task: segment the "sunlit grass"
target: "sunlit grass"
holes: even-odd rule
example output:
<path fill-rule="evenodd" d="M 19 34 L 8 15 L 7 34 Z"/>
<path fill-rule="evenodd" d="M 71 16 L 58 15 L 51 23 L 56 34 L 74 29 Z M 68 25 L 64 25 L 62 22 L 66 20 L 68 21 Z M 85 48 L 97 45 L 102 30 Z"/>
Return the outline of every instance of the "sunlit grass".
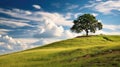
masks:
<path fill-rule="evenodd" d="M 6 55 L 0 56 L 0 67 L 120 67 L 120 36 L 108 36 L 102 35 L 104 36 L 95 36 L 87 37 L 75 38 L 62 41 L 53 43 L 40 47 L 19 52 Z"/>

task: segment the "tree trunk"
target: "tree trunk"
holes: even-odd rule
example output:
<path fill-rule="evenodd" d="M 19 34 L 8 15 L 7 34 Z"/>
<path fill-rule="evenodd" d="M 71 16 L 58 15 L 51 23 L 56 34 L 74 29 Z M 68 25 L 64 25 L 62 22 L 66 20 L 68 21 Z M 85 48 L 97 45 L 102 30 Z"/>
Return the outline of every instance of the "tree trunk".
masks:
<path fill-rule="evenodd" d="M 88 30 L 84 30 L 86 31 L 86 36 L 88 36 L 89 31 Z"/>

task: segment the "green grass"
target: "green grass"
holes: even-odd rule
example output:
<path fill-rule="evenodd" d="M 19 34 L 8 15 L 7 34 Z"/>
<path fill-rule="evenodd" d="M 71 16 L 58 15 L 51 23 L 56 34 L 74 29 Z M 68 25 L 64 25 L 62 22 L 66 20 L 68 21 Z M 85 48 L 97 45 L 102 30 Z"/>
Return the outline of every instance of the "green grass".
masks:
<path fill-rule="evenodd" d="M 106 35 L 101 35 L 97 36 L 83 37 L 70 39 L 58 42 L 55 42 L 44 46 L 31 49 L 19 52 L 3 55 L 0 56 L 0 67 L 120 67 L 120 36 L 118 35 L 114 36 Z"/>

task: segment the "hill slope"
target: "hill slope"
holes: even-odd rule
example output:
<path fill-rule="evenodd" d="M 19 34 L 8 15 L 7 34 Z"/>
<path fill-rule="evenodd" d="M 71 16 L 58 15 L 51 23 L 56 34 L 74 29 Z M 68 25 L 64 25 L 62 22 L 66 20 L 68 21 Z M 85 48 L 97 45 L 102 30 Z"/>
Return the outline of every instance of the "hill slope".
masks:
<path fill-rule="evenodd" d="M 51 44 L 40 47 L 34 48 L 35 49 L 31 49 L 24 51 L 0 56 L 0 67 L 120 67 L 120 36 L 92 36 L 90 37 L 83 37 L 70 39 L 58 42 L 52 43 Z"/>

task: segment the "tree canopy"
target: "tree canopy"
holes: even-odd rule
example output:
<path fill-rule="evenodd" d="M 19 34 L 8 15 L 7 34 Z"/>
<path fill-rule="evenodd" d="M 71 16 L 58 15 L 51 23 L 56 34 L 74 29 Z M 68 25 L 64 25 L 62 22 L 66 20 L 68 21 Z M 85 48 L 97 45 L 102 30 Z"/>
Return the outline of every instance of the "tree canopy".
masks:
<path fill-rule="evenodd" d="M 85 14 L 80 16 L 75 20 L 73 21 L 74 25 L 71 27 L 71 31 L 74 32 L 79 33 L 83 31 L 87 32 L 86 33 L 86 35 L 87 37 L 89 32 L 95 33 L 97 30 L 101 30 L 103 26 L 102 23 L 97 20 L 96 17 L 90 14 Z"/>

